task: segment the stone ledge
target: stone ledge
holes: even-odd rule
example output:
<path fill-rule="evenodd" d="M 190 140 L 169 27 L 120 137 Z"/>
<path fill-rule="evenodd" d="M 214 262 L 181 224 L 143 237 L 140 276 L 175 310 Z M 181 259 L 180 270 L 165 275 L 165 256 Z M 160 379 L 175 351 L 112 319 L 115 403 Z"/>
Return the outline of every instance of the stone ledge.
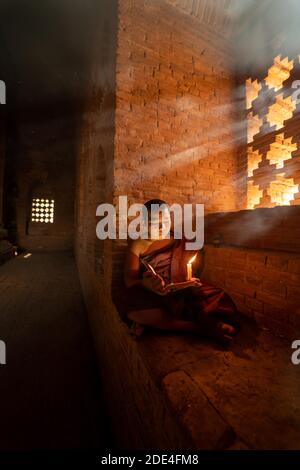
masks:
<path fill-rule="evenodd" d="M 213 243 L 217 241 L 225 245 L 246 248 L 270 250 L 293 252 L 300 253 L 300 229 L 298 221 L 299 220 L 300 208 L 299 206 L 279 206 L 272 208 L 260 208 L 252 210 L 244 210 L 232 212 L 215 212 L 208 214 L 205 218 L 205 237 L 206 243 Z"/>

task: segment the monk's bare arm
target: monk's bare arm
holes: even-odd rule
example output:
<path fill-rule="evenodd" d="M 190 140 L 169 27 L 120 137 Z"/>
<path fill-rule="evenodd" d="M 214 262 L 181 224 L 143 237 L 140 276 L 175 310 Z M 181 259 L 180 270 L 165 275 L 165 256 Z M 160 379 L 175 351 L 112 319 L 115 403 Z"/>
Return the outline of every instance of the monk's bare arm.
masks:
<path fill-rule="evenodd" d="M 130 241 L 128 245 L 126 256 L 124 275 L 124 281 L 127 288 L 139 285 L 158 293 L 161 293 L 164 286 L 164 282 L 159 275 L 154 275 L 150 272 L 146 271 L 143 276 L 143 279 L 140 279 L 139 276 L 140 258 L 139 260 L 140 253 L 144 252 L 146 247 L 142 241 L 137 240 L 135 241 Z"/>
<path fill-rule="evenodd" d="M 142 279 L 139 278 L 139 262 L 140 264 L 139 256 L 141 247 L 137 241 L 129 241 L 126 254 L 125 266 L 124 275 L 124 281 L 127 288 L 138 285 L 142 285 L 143 283 Z"/>

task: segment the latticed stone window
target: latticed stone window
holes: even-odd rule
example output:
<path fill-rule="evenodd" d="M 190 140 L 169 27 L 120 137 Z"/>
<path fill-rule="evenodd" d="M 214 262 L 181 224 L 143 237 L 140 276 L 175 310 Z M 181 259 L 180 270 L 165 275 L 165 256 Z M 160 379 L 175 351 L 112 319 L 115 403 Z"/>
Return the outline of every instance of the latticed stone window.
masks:
<path fill-rule="evenodd" d="M 247 167 L 248 172 L 247 191 L 247 208 L 252 209 L 263 207 L 273 207 L 281 205 L 300 205 L 299 145 L 296 132 L 297 127 L 291 125 L 291 119 L 295 117 L 297 109 L 297 104 L 291 84 L 297 77 L 296 73 L 299 68 L 299 56 L 292 60 L 287 57 L 276 56 L 273 64 L 266 72 L 265 78 L 261 80 L 249 78 L 246 81 L 247 134 Z"/>
<path fill-rule="evenodd" d="M 32 200 L 31 215 L 31 222 L 53 223 L 54 221 L 54 200 L 52 199 L 38 198 L 33 198 Z"/>

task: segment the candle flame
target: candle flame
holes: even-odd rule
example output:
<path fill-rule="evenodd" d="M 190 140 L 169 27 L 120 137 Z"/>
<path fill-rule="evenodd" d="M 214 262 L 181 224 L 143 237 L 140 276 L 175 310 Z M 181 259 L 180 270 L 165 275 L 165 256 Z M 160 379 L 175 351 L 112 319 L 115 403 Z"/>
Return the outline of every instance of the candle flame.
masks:
<path fill-rule="evenodd" d="M 188 262 L 189 263 L 193 263 L 195 260 L 197 256 L 197 252 Z"/>

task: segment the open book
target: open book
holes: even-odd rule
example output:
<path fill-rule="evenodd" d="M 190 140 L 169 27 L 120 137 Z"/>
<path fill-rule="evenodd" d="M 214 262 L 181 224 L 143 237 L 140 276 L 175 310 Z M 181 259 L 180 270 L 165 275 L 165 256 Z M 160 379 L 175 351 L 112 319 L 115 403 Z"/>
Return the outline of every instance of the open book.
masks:
<path fill-rule="evenodd" d="M 172 292 L 180 290 L 194 286 L 198 286 L 201 285 L 200 281 L 198 280 L 189 280 L 187 281 L 179 282 L 175 283 L 171 282 L 171 283 L 165 285 L 164 288 L 165 291 Z M 144 259 L 142 261 L 146 268 L 155 275 L 159 277 L 161 277 L 149 263 Z"/>

